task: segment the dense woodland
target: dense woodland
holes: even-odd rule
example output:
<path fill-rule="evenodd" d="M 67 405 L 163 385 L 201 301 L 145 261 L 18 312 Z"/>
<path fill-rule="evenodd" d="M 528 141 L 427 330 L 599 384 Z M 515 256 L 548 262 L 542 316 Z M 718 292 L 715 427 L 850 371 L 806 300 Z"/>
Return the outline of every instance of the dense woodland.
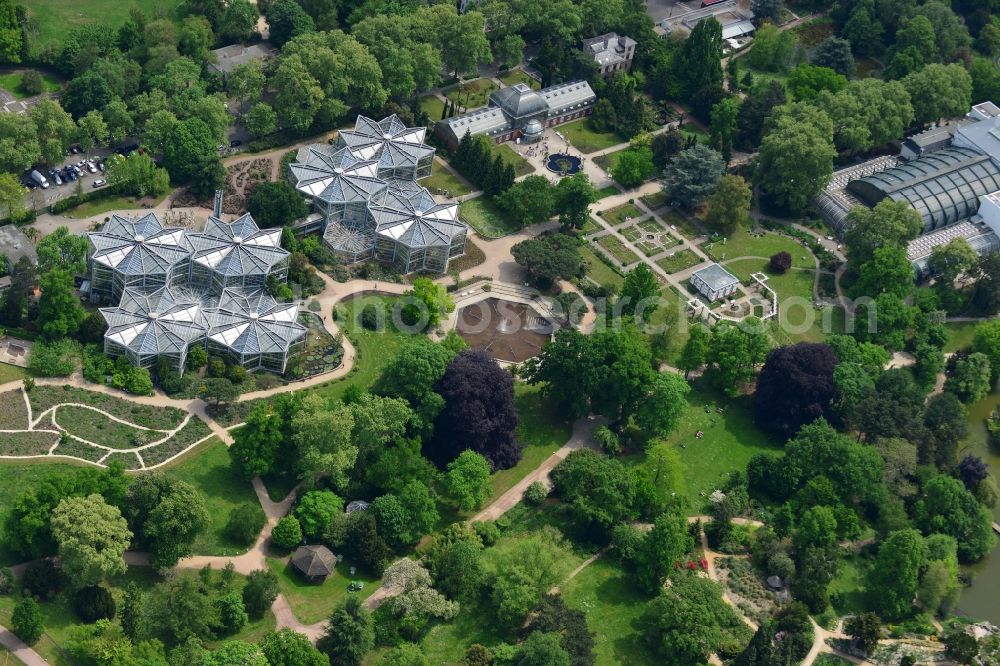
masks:
<path fill-rule="evenodd" d="M 302 543 L 321 543 L 402 592 L 370 613 L 355 596 L 338 606 L 316 647 L 293 631 L 267 632 L 257 641 L 226 640 L 266 613 L 279 585 L 269 569 L 242 578 L 231 571 L 169 576 L 148 590 L 107 591 L 110 579 L 123 574 L 126 549 L 149 551 L 154 569 L 165 572 L 187 555 L 209 521 L 204 499 L 186 482 L 157 473 L 125 477 L 119 467 L 53 475 L 18 495 L 4 521 L 4 546 L 22 560 L 60 555 L 61 574 L 44 560 L 29 567 L 19 583 L 12 628 L 31 643 L 44 629 L 38 604 L 66 594 L 82 623 L 65 649 L 81 664 L 425 664 L 429 636 L 470 622 L 497 628 L 490 644 L 455 639 L 464 664 L 595 664 L 597 635 L 585 612 L 549 590 L 563 579 L 568 556 L 602 550 L 636 590 L 642 650 L 655 664 L 702 665 L 713 654 L 745 666 L 800 663 L 813 643 L 811 616 L 823 620 L 843 604 L 830 588 L 844 568 L 866 561 L 860 604 L 844 628 L 862 655 L 897 626 L 933 634 L 932 618 L 948 618 L 967 579 L 962 565 L 983 560 L 996 543 L 989 523 L 1000 492 L 984 460 L 961 451 L 968 434 L 968 407 L 991 393 L 1000 374 L 1000 321 L 978 324 L 971 342 L 946 359 L 949 314 L 994 315 L 1000 307 L 1000 254 L 979 256 L 961 239 L 934 249 L 930 280 L 918 285 L 904 247 L 920 232 L 920 217 L 906 205 L 889 201 L 851 211 L 842 288 L 861 304 L 853 334 L 827 334 L 822 341 L 779 345 L 763 321 L 690 326 L 674 371 L 662 370 L 664 338 L 624 307 L 601 310 L 595 333 L 562 329 L 538 356 L 509 372 L 453 335 L 438 343 L 410 335 L 372 383 L 337 394 L 291 393 L 252 406 L 228 453 L 239 476 L 280 485 L 304 483 L 293 509 L 275 527 L 270 541 L 282 554 Z M 115 145 L 134 140 L 146 150 L 109 163 L 108 182 L 119 192 L 141 195 L 186 185 L 206 197 L 224 178 L 217 147 L 234 121 L 258 139 L 255 148 L 277 147 L 345 125 L 354 115 L 398 113 L 408 124 L 428 124 L 417 94 L 488 63 L 515 66 L 531 48 L 545 84 L 588 77 L 600 98 L 588 126 L 632 142 L 611 174 L 627 188 L 661 176 L 666 197 L 722 235 L 748 228 L 752 199 L 774 216 L 810 221 L 812 200 L 840 164 L 889 150 L 904 135 L 1000 95 L 1000 26 L 989 3 L 883 0 L 795 3 L 794 12 L 822 14 L 831 34 L 808 47 L 787 30 L 781 2 L 754 1 L 760 22 L 751 51 L 723 63 L 721 27 L 710 18 L 687 35 L 660 39 L 638 0 L 481 0 L 460 16 L 450 3 L 186 0 L 176 14 L 135 12 L 121 28 L 77 27 L 63 44 L 37 47 L 25 7 L 0 0 L 0 61 L 53 68 L 69 80 L 59 99 L 42 102 L 25 115 L 0 114 L 0 205 L 27 222 L 17 174 L 33 165 L 60 162 L 70 144 Z M 59 230 L 38 242 L 39 265 L 18 264 L 0 304 L 0 323 L 37 338 L 30 369 L 39 375 L 66 376 L 81 363 L 85 376 L 139 394 L 185 388 L 166 367 L 150 372 L 108 362 L 95 346 L 104 334 L 100 316 L 80 308 L 72 277 L 84 272 L 85 241 Z M 580 235 L 598 193 L 585 177 L 516 179 L 483 140 L 465 138 L 451 162 L 522 226 L 558 217 L 563 229 L 514 245 L 512 255 L 540 289 L 584 275 Z M 517 390 L 537 387 L 546 407 L 568 421 L 598 414 L 606 423 L 593 433 L 602 450 L 576 450 L 552 471 L 553 493 L 532 485 L 513 514 L 492 522 L 463 522 L 491 499 L 491 478 L 519 463 Z M 744 437 L 771 445 L 717 480 L 715 501 L 688 499 L 676 435 L 706 393 L 753 415 Z M 777 576 L 788 584 L 792 602 L 776 606 L 754 633 L 723 599 L 721 586 L 695 574 L 703 533 L 715 552 L 749 555 L 754 577 Z M 223 81 L 206 73 L 209 49 L 254 39 L 260 11 L 281 53 L 266 66 L 242 65 Z M 613 30 L 639 41 L 634 71 L 603 82 L 577 48 L 580 39 Z M 221 360 L 192 353 L 191 370 L 205 369 L 198 393 L 217 407 L 234 400 L 247 377 Z M 288 224 L 305 210 L 289 185 L 262 184 L 248 206 L 267 227 Z M 638 303 L 662 293 L 656 274 L 642 262 L 621 283 L 584 289 L 618 304 Z M 652 134 L 654 109 L 665 100 L 685 105 L 710 130 L 707 144 L 674 130 Z M 949 629 L 940 637 L 956 662 L 996 663 L 1000 642 Z M 287 234 L 293 284 L 318 291 L 313 263 L 324 263 L 321 243 Z M 233 540 L 248 545 L 264 524 L 256 505 L 244 505 L 230 517 Z M 428 280 L 417 281 L 412 292 L 438 319 L 448 310 L 448 296 Z M 360 326 L 377 333 L 385 312 L 360 312 Z M 911 367 L 885 369 L 893 352 L 912 353 Z M 754 154 L 746 166 L 727 172 L 734 153 Z M 354 498 L 371 502 L 368 511 L 343 512 Z M 769 266 L 788 271 L 792 257 L 773 256 Z M 12 574 L 2 573 L 3 592 L 15 591 Z"/>

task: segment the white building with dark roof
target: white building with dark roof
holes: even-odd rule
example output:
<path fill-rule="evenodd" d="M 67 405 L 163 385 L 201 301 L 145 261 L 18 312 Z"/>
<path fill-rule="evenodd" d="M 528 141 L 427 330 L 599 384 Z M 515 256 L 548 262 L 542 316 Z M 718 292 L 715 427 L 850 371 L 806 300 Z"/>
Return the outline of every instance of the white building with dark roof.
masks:
<path fill-rule="evenodd" d="M 727 297 L 736 292 L 740 280 L 730 273 L 718 263 L 713 263 L 706 267 L 694 272 L 690 279 L 690 284 L 711 302 Z"/>
<path fill-rule="evenodd" d="M 551 127 L 591 114 L 596 100 L 596 95 L 586 80 L 554 85 L 536 92 L 522 82 L 491 93 L 487 107 L 471 111 L 459 116 L 444 119 L 436 123 L 434 132 L 451 147 L 455 147 L 466 133 L 472 136 L 486 136 L 497 143 L 518 139 L 532 141 L 540 139 L 544 128 Z"/>
<path fill-rule="evenodd" d="M 631 38 L 612 32 L 592 38 L 583 40 L 583 51 L 592 58 L 599 68 L 600 74 L 605 78 L 618 71 L 630 71 L 634 57 L 637 42 Z"/>

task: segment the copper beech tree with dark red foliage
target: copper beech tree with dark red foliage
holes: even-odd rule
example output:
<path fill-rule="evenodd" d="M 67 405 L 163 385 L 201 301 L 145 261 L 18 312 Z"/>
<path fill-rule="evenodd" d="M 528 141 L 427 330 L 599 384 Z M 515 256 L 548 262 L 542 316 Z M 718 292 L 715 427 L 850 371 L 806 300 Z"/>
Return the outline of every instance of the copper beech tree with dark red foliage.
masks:
<path fill-rule="evenodd" d="M 757 426 L 784 439 L 792 437 L 802 425 L 809 423 L 820 417 L 831 419 L 833 402 L 838 392 L 832 375 L 838 359 L 829 345 L 818 343 L 801 343 L 794 345 L 776 348 L 770 352 L 760 374 L 754 398 L 754 415 Z"/>
<path fill-rule="evenodd" d="M 466 449 L 470 449 L 484 456 L 494 470 L 511 468 L 521 459 L 521 449 L 514 436 L 517 420 L 514 404 L 513 377 L 482 350 L 465 350 L 452 359 L 434 390 L 444 398 L 445 406 L 436 419 L 433 438 L 425 447 L 425 454 L 440 467 L 444 467 Z"/>

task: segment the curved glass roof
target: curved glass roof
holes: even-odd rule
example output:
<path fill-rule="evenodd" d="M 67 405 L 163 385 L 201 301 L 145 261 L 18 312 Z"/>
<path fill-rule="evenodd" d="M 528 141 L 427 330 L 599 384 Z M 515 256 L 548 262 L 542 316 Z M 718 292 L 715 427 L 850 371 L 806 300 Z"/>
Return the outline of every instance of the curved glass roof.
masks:
<path fill-rule="evenodd" d="M 208 330 L 208 322 L 202 310 L 201 300 L 195 295 L 168 287 L 164 287 L 150 292 L 128 289 L 124 290 L 119 306 L 112 308 L 100 308 L 101 313 L 108 325 L 105 338 L 140 355 L 173 354 L 185 352 L 188 345 L 204 336 Z"/>
<path fill-rule="evenodd" d="M 272 272 L 274 266 L 288 257 L 289 253 L 280 247 L 281 229 L 260 229 L 249 214 L 245 214 L 230 224 L 215 217 L 209 217 L 203 232 L 189 235 L 188 239 L 194 251 L 193 261 L 225 276 L 254 275 L 266 275 Z"/>
<path fill-rule="evenodd" d="M 424 143 L 426 127 L 408 128 L 394 113 L 378 122 L 363 116 L 358 116 L 355 129 L 341 131 L 338 136 L 338 146 L 347 147 L 357 159 L 378 161 L 380 171 L 400 168 L 415 168 L 421 160 L 430 160 L 436 150 Z"/>
<path fill-rule="evenodd" d="M 278 303 L 263 290 L 247 291 L 227 289 L 222 292 L 218 306 L 205 310 L 210 327 L 208 334 L 209 340 L 219 343 L 241 355 L 265 353 L 285 353 L 293 343 L 306 336 L 306 328 L 298 322 L 298 307 L 293 303 Z"/>
<path fill-rule="evenodd" d="M 409 193 L 389 189 L 371 202 L 371 212 L 376 224 L 376 235 L 403 243 L 412 248 L 439 246 L 449 246 L 455 236 L 465 233 L 466 225 L 458 220 L 458 203 L 438 204 L 426 189 L 420 188 L 419 192 Z"/>
<path fill-rule="evenodd" d="M 965 148 L 952 147 L 933 152 L 849 183 L 846 190 L 862 199 L 868 206 L 874 206 L 885 197 L 910 203 L 923 219 L 925 230 L 936 229 L 971 217 L 978 209 L 981 196 L 1000 189 L 1000 170 L 989 157 Z"/>
<path fill-rule="evenodd" d="M 358 158 L 347 148 L 337 148 L 324 144 L 315 144 L 301 149 L 297 156 L 297 161 L 290 165 L 290 175 L 297 189 L 304 194 L 329 204 L 357 202 L 366 202 L 372 194 L 385 187 L 385 182 L 377 178 L 378 162 L 371 160 L 366 161 Z"/>
<path fill-rule="evenodd" d="M 178 263 L 188 258 L 189 252 L 186 240 L 186 230 L 182 228 L 164 228 L 154 214 L 150 213 L 141 218 L 135 219 L 113 215 L 100 231 L 87 233 L 91 246 L 91 257 L 93 261 L 110 267 L 121 273 L 129 275 L 148 275 L 168 272 Z"/>
<path fill-rule="evenodd" d="M 500 89 L 490 95 L 491 101 L 512 117 L 516 119 L 547 112 L 549 107 L 544 98 L 524 83 L 519 83 L 512 86 Z"/>

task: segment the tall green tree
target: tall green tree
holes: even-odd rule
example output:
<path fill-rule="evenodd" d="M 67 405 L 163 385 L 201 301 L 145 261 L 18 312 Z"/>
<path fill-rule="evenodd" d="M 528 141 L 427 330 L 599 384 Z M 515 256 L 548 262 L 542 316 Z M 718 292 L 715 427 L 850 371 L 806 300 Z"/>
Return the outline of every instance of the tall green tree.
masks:
<path fill-rule="evenodd" d="M 582 229 L 585 225 L 588 218 L 589 205 L 597 200 L 597 192 L 590 182 L 588 176 L 581 171 L 575 175 L 562 179 L 556 187 L 555 210 L 564 229 Z"/>
<path fill-rule="evenodd" d="M 834 158 L 837 154 L 833 144 L 833 123 L 824 112 L 814 108 L 799 107 L 798 112 L 777 112 L 762 140 L 754 172 L 754 182 L 779 205 L 792 210 L 800 210 L 827 185 L 832 175 Z"/>
<path fill-rule="evenodd" d="M 74 335 L 77 331 L 86 314 L 73 291 L 73 275 L 66 269 L 53 269 L 43 275 L 40 280 L 41 294 L 38 305 L 37 325 L 47 339 L 53 340 Z"/>
<path fill-rule="evenodd" d="M 709 17 L 697 24 L 674 58 L 673 73 L 681 82 L 684 95 L 689 98 L 700 90 L 711 87 L 721 87 L 723 76 L 721 64 L 723 45 L 721 24 L 713 17 Z"/>
<path fill-rule="evenodd" d="M 687 208 L 692 208 L 698 205 L 715 190 L 723 174 L 725 166 L 722 155 L 701 143 L 680 152 L 667 166 L 664 173 L 665 185 L 664 192 L 671 198 Z"/>
<path fill-rule="evenodd" d="M 132 534 L 118 508 L 107 504 L 100 495 L 93 494 L 86 497 L 67 498 L 61 502 L 52 513 L 51 526 L 53 536 L 58 544 L 61 563 L 74 588 L 81 588 L 98 584 L 106 578 L 126 572 L 124 554 L 132 539 Z"/>
<path fill-rule="evenodd" d="M 317 643 L 317 647 L 328 656 L 331 662 L 351 666 L 357 666 L 374 645 L 374 631 L 371 617 L 357 596 L 350 596 L 331 615 L 325 633 Z"/>

